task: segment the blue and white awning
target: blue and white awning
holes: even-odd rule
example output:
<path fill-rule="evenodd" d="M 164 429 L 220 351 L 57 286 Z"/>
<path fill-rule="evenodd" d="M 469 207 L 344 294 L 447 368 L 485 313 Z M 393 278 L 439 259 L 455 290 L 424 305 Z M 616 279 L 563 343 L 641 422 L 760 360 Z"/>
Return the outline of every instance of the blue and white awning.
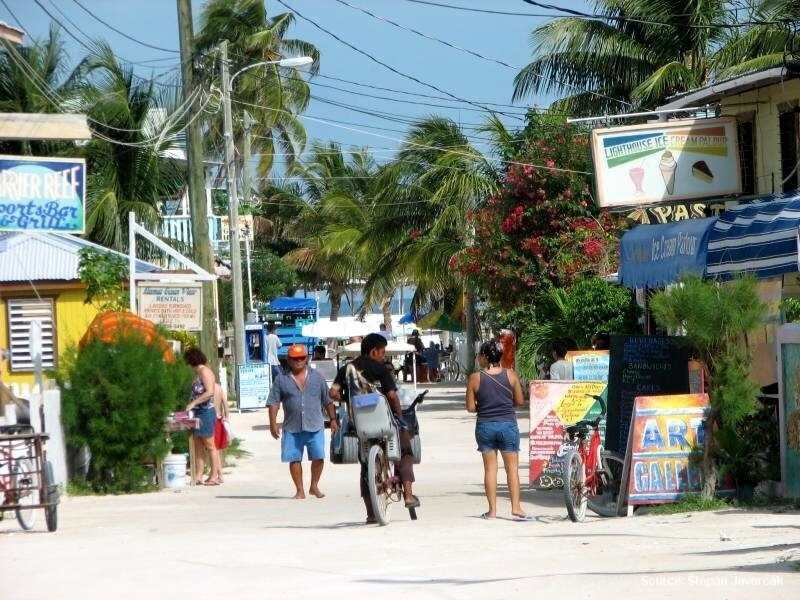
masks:
<path fill-rule="evenodd" d="M 706 273 L 708 278 L 730 279 L 739 274 L 751 274 L 759 278 L 764 278 L 798 271 L 798 228 L 800 224 L 800 190 L 786 194 L 769 196 L 762 202 L 737 206 L 722 213 L 713 226 L 708 239 Z"/>
<path fill-rule="evenodd" d="M 703 277 L 706 269 L 706 248 L 711 229 L 717 218 L 704 219 L 690 219 L 655 225 L 640 225 L 625 233 L 621 238 L 619 280 L 621 285 L 631 288 L 658 288 L 678 281 L 682 275 L 693 274 Z"/>

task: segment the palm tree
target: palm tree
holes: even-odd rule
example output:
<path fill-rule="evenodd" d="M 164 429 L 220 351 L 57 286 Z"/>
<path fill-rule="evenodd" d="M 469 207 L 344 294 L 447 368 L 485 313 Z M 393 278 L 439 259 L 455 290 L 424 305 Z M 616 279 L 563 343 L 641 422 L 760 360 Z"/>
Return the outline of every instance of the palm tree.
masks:
<path fill-rule="evenodd" d="M 710 81 L 716 52 L 734 54 L 724 45 L 731 42 L 730 28 L 737 25 L 737 14 L 726 0 L 596 0 L 594 13 L 601 18 L 566 17 L 555 19 L 535 29 L 531 35 L 534 58 L 515 78 L 513 98 L 520 99 L 535 93 L 553 93 L 566 95 L 552 105 L 554 109 L 572 114 L 609 114 L 656 107 L 671 95 L 699 87 Z M 743 61 L 763 52 L 763 48 L 752 42 L 738 57 Z M 722 61 L 719 68 L 730 66 L 730 61 Z M 777 4 L 776 0 L 766 0 L 763 4 Z"/>
<path fill-rule="evenodd" d="M 285 255 L 283 259 L 327 290 L 331 306 L 331 320 L 336 320 L 340 310 L 342 296 L 350 283 L 363 277 L 366 267 L 363 241 L 364 233 L 370 230 L 374 217 L 374 187 L 378 168 L 372 156 L 366 151 L 353 151 L 347 158 L 338 143 L 331 142 L 326 145 L 317 142 L 311 147 L 310 161 L 296 164 L 292 170 L 293 175 L 301 178 L 306 207 L 286 231 L 299 246 Z"/>
<path fill-rule="evenodd" d="M 300 73 L 293 69 L 281 68 L 276 65 L 266 65 L 242 72 L 235 80 L 233 99 L 236 106 L 249 112 L 255 124 L 251 132 L 254 141 L 254 154 L 259 155 L 258 176 L 266 176 L 273 166 L 276 150 L 282 153 L 287 164 L 291 164 L 302 152 L 306 143 L 305 129 L 296 116 L 306 110 L 310 97 L 310 88 Z M 205 5 L 201 14 L 199 32 L 195 40 L 196 51 L 209 55 L 211 62 L 218 59 L 212 53 L 223 39 L 229 42 L 230 73 L 234 74 L 240 69 L 264 61 L 273 61 L 292 56 L 309 56 L 315 60 L 309 72 L 316 74 L 319 64 L 319 52 L 314 46 L 306 42 L 285 37 L 294 21 L 293 13 L 284 13 L 268 19 L 264 0 L 212 0 Z M 208 136 L 212 153 L 221 157 L 224 153 L 224 140 L 219 136 Z M 234 126 L 234 138 L 239 145 L 243 137 L 242 128 L 237 122 Z M 211 125 L 211 130 L 222 131 L 221 115 L 217 115 Z"/>
<path fill-rule="evenodd" d="M 800 64 L 800 44 L 791 28 L 793 26 L 795 30 L 800 19 L 800 5 L 782 0 L 763 0 L 755 6 L 750 15 L 744 15 L 744 20 L 756 23 L 742 32 L 737 28 L 729 30 L 726 42 L 714 55 L 712 62 L 715 79 L 720 80 L 750 72 L 777 66 L 793 65 L 796 70 Z"/>
<path fill-rule="evenodd" d="M 382 251 L 379 259 L 372 261 L 373 267 L 365 289 L 367 297 L 379 298 L 398 281 L 409 280 L 416 282 L 416 291 L 411 306 L 417 309 L 436 309 L 459 315 L 463 308 L 465 282 L 453 268 L 455 258 L 471 244 L 467 214 L 488 198 L 496 187 L 497 178 L 490 162 L 471 145 L 456 123 L 446 118 L 432 117 L 416 123 L 406 137 L 396 159 L 383 170 L 377 183 L 379 211 L 369 235 Z"/>
<path fill-rule="evenodd" d="M 51 26 L 48 38 L 43 41 L 37 41 L 31 46 L 19 47 L 5 40 L 0 43 L 0 112 L 39 113 L 59 113 L 70 110 L 69 101 L 75 94 L 80 81 L 80 69 L 70 71 L 67 65 L 68 58 L 59 27 Z M 74 155 L 73 143 L 51 141 L 3 140 L 0 144 L 0 153 L 16 155 L 61 156 L 68 152 Z"/>
<path fill-rule="evenodd" d="M 163 158 L 160 154 L 172 145 L 177 129 L 167 118 L 177 104 L 172 92 L 163 90 L 178 90 L 178 86 L 158 90 L 154 81 L 137 78 L 130 66 L 119 62 L 110 46 L 97 42 L 95 50 L 83 63 L 87 80 L 80 102 L 81 108 L 88 115 L 94 136 L 82 150 L 87 162 L 87 187 L 86 226 L 88 238 L 104 246 L 124 252 L 128 247 L 128 214 L 133 211 L 138 222 L 151 231 L 158 231 L 161 204 L 164 200 L 178 196 L 185 185 L 185 175 L 180 166 Z"/>

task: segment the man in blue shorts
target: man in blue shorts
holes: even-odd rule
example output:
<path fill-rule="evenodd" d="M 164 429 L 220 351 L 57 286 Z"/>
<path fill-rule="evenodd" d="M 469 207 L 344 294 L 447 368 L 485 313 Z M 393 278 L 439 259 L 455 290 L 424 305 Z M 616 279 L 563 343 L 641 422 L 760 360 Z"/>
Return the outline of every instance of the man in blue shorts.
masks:
<path fill-rule="evenodd" d="M 271 435 L 275 439 L 281 438 L 281 461 L 289 464 L 290 475 L 296 488 L 294 499 L 305 499 L 302 468 L 304 448 L 311 462 L 311 478 L 309 493 L 319 498 L 325 497 L 318 485 L 323 470 L 325 451 L 323 410 L 329 416 L 332 435 L 338 430 L 334 404 L 328 396 L 328 386 L 322 375 L 307 365 L 307 348 L 301 344 L 293 344 L 287 351 L 289 369 L 274 380 L 267 402 Z M 282 403 L 284 414 L 282 439 L 276 421 L 278 409 Z"/>

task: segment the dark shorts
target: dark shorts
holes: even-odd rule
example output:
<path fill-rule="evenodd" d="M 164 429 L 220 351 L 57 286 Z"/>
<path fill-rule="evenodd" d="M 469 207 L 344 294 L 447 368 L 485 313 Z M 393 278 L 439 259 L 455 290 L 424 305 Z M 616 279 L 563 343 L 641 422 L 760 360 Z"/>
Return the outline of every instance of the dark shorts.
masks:
<path fill-rule="evenodd" d="M 476 424 L 475 437 L 478 447 L 477 449 L 482 453 L 491 451 L 510 452 L 519 452 L 520 448 L 520 435 L 518 426 L 516 421 L 500 421 L 496 422 L 485 422 Z"/>
<path fill-rule="evenodd" d="M 198 428 L 194 430 L 193 434 L 196 436 L 205 438 L 214 436 L 214 427 L 216 419 L 216 411 L 213 406 L 203 407 L 199 406 L 194 408 L 194 417 L 200 420 L 200 424 Z"/>

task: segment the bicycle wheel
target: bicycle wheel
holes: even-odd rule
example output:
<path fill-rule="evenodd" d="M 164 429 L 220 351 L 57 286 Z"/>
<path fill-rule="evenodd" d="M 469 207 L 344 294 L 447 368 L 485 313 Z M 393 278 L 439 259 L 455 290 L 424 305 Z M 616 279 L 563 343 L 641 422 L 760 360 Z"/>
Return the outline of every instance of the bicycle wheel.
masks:
<path fill-rule="evenodd" d="M 587 497 L 585 491 L 585 472 L 583 459 L 579 453 L 575 450 L 570 450 L 567 454 L 564 463 L 564 490 L 566 506 L 569 518 L 574 522 L 579 522 L 584 520 L 587 506 Z"/>
<path fill-rule="evenodd" d="M 419 433 L 411 438 L 411 446 L 412 452 L 414 459 L 414 464 L 420 464 L 421 460 L 422 451 L 421 440 Z"/>
<path fill-rule="evenodd" d="M 378 445 L 372 445 L 369 452 L 367 465 L 368 471 L 368 487 L 375 517 L 380 525 L 388 525 L 390 518 L 391 501 L 390 494 L 390 473 L 389 462 L 382 448 Z"/>
<path fill-rule="evenodd" d="M 58 495 L 58 487 L 54 482 L 53 470 L 50 461 L 45 461 L 44 466 L 43 481 L 46 492 L 46 505 L 44 509 L 47 528 L 49 532 L 54 532 L 57 528 L 57 505 L 59 500 Z"/>
<path fill-rule="evenodd" d="M 35 526 L 37 511 L 31 506 L 39 504 L 39 497 L 40 491 L 38 478 L 36 473 L 33 469 L 30 461 L 26 459 L 20 461 L 12 467 L 12 487 L 17 497 L 17 502 L 19 506 L 16 510 L 16 517 L 21 527 L 25 530 L 30 530 Z"/>
<path fill-rule="evenodd" d="M 588 507 L 599 516 L 609 517 L 617 516 L 618 503 L 624 460 L 619 454 L 609 451 L 602 451 L 600 456 L 601 466 L 597 473 L 598 483 L 596 495 L 588 497 Z"/>

